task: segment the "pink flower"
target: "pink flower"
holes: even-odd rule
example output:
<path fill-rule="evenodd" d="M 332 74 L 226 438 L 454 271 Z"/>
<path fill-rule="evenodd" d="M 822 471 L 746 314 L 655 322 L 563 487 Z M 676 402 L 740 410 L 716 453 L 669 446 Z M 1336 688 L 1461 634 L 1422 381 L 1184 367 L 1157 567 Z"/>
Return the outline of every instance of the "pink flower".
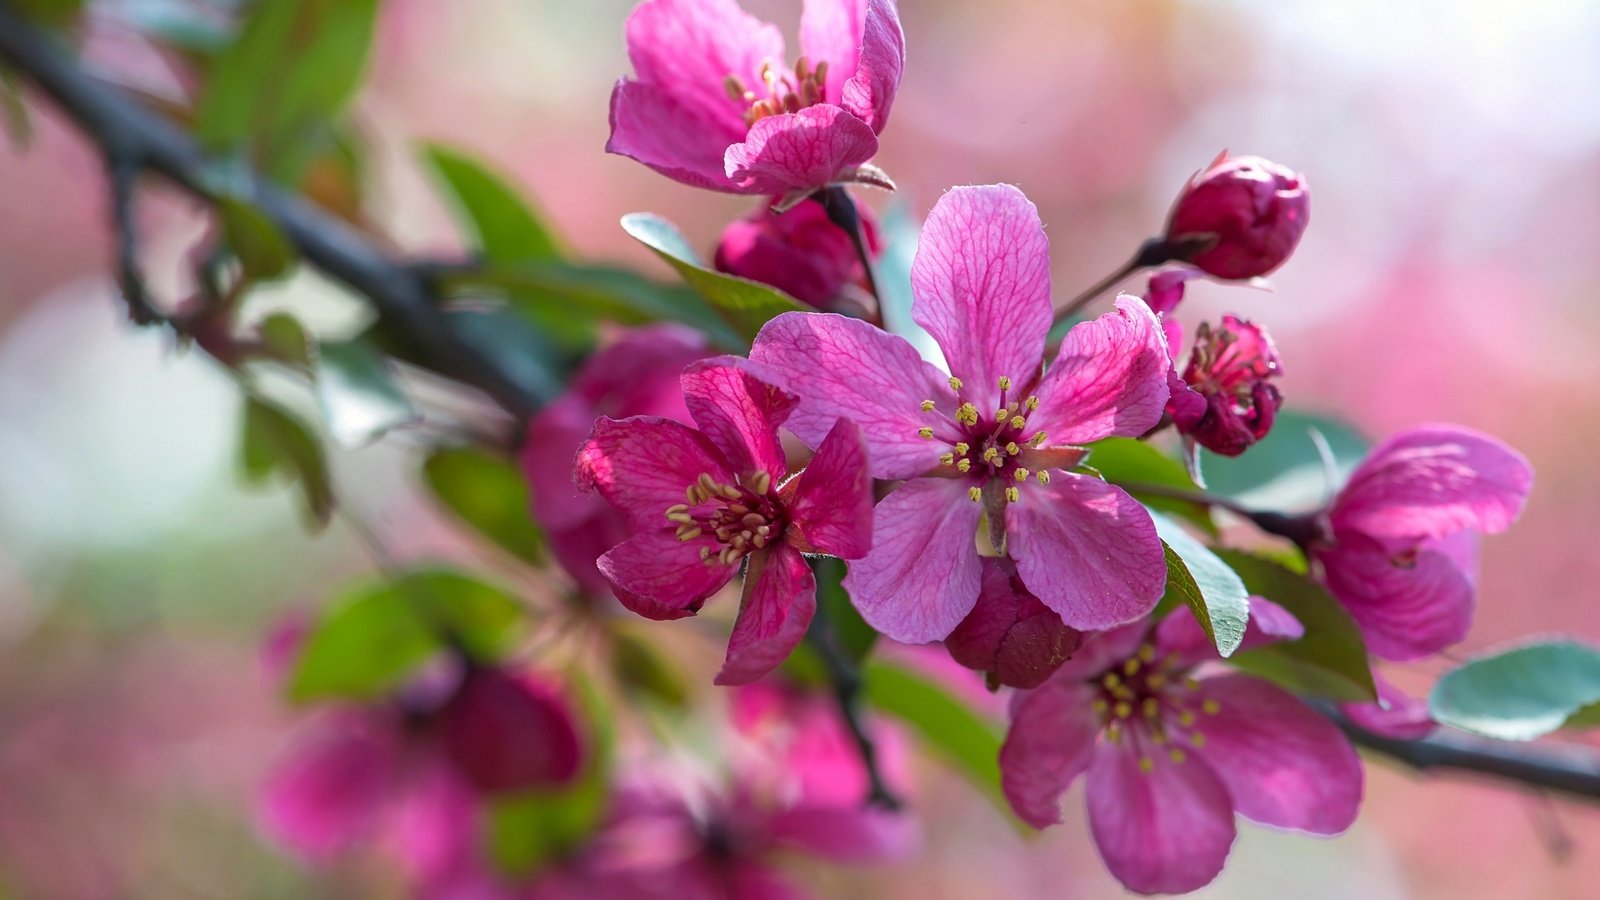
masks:
<path fill-rule="evenodd" d="M 1318 533 L 1306 547 L 1330 591 L 1350 612 L 1362 628 L 1369 649 L 1382 659 L 1405 660 L 1432 654 L 1463 639 L 1470 625 L 1474 606 L 1477 533 L 1501 533 L 1518 517 L 1532 485 L 1533 472 L 1523 455 L 1492 437 L 1460 426 L 1437 425 L 1408 429 L 1382 442 L 1356 469 L 1328 509 L 1317 517 Z"/>
<path fill-rule="evenodd" d="M 986 673 L 991 689 L 1002 685 L 1021 688 L 1036 688 L 1067 660 L 1079 642 L 1080 633 L 1064 624 L 1060 617 L 1025 589 L 1009 560 L 984 559 L 981 592 L 972 611 L 943 641 L 952 658 L 962 665 Z"/>
<path fill-rule="evenodd" d="M 992 545 L 1010 556 L 1026 589 L 1075 629 L 1098 629 L 1136 620 L 1150 611 L 1164 590 L 1166 564 L 1151 520 L 1144 508 L 1119 488 L 1073 470 L 1085 456 L 1079 445 L 1113 435 L 1138 436 L 1158 422 L 1168 398 L 1169 360 L 1158 320 L 1138 298 L 1119 297 L 1116 310 L 1068 332 L 1054 365 L 1041 375 L 1044 347 L 1051 320 L 1048 244 L 1036 210 L 1016 187 L 956 187 L 940 199 L 929 216 L 912 270 L 914 318 L 937 340 L 955 378 L 922 360 L 908 342 L 855 319 L 821 313 L 788 313 L 771 320 L 758 336 L 750 358 L 778 384 L 802 398 L 788 427 L 815 447 L 838 417 L 854 420 L 866 438 L 874 477 L 907 480 L 877 506 L 871 553 L 851 566 L 845 584 L 863 617 L 879 631 L 901 642 L 924 643 L 944 638 L 972 611 L 980 592 L 982 565 L 974 534 L 986 513 Z"/>
<path fill-rule="evenodd" d="M 1238 456 L 1270 431 L 1283 398 L 1271 380 L 1282 375 L 1282 367 L 1274 345 L 1264 328 L 1232 315 L 1224 315 L 1220 327 L 1213 330 L 1207 322 L 1199 326 L 1190 358 L 1182 376 L 1183 390 L 1175 388 L 1167 410 L 1178 430 L 1213 452 L 1227 456 Z"/>
<path fill-rule="evenodd" d="M 847 559 L 859 558 L 869 547 L 872 516 L 870 483 L 859 429 L 842 419 L 830 428 L 806 470 L 791 481 L 777 431 L 795 407 L 795 398 L 745 373 L 736 357 L 722 357 L 690 365 L 680 383 L 698 430 L 670 420 L 639 415 L 622 421 L 601 418 L 577 458 L 579 487 L 597 492 L 628 517 L 636 534 L 601 557 L 599 567 L 627 608 L 652 619 L 671 619 L 696 614 L 704 600 L 727 584 L 749 556 L 741 607 L 718 684 L 754 681 L 781 663 L 803 636 L 815 609 L 815 581 L 803 553 L 826 553 Z"/>
<path fill-rule="evenodd" d="M 619 338 L 590 357 L 573 378 L 568 391 L 532 419 L 521 452 L 521 465 L 531 488 L 533 516 L 545 530 L 552 555 L 586 593 L 603 596 L 611 589 L 594 562 L 606 551 L 629 536 L 627 519 L 598 497 L 579 493 L 572 481 L 573 460 L 599 417 L 656 416 L 686 422 L 689 416 L 677 378 L 687 364 L 709 355 L 703 336 L 684 326 L 663 324 L 625 330 Z"/>
<path fill-rule="evenodd" d="M 781 215 L 764 208 L 747 218 L 735 221 L 724 230 L 714 258 L 718 270 L 771 285 L 812 306 L 827 308 L 848 286 L 861 286 L 866 278 L 851 236 L 831 221 L 820 203 L 806 202 Z M 869 253 L 878 253 L 877 229 L 866 206 L 857 206 Z"/>
<path fill-rule="evenodd" d="M 636 8 L 627 22 L 627 46 L 637 78 L 620 80 L 612 93 L 609 151 L 633 158 L 674 179 L 693 186 L 740 194 L 804 195 L 828 185 L 856 181 L 885 185 L 883 174 L 867 164 L 876 153 L 904 67 L 904 38 L 893 0 L 806 0 L 800 31 L 803 55 L 792 68 L 786 65 L 782 35 L 777 28 L 744 12 L 734 0 L 647 0 Z"/>
<path fill-rule="evenodd" d="M 1374 673 L 1378 696 L 1378 702 L 1340 704 L 1339 708 L 1350 721 L 1367 730 L 1385 736 L 1401 739 L 1414 739 L 1427 736 L 1437 728 L 1437 723 L 1432 719 L 1427 702 L 1406 694 L 1378 674 Z"/>
<path fill-rule="evenodd" d="M 1185 282 L 1201 275 L 1198 270 L 1185 268 L 1163 270 L 1149 277 L 1146 293 L 1142 297 L 1154 313 L 1166 317 L 1172 314 L 1185 296 Z"/>
<path fill-rule="evenodd" d="M 1224 152 L 1208 167 L 1195 175 L 1177 200 L 1167 223 L 1166 240 L 1175 243 L 1204 238 L 1201 249 L 1185 257 L 1185 261 L 1216 277 L 1226 279 L 1248 279 L 1266 275 L 1286 261 L 1299 242 L 1309 221 L 1309 195 L 1303 176 L 1259 157 L 1230 157 Z"/>
<path fill-rule="evenodd" d="M 1262 680 L 1199 664 L 1216 660 L 1215 650 L 1191 615 L 1178 610 L 1151 631 L 1142 623 L 1097 635 L 1040 688 L 1013 696 L 1010 729 L 1000 755 L 1003 789 L 1018 817 L 1040 829 L 1060 821 L 1059 799 L 1073 781 L 1086 774 L 1089 821 L 1094 840 L 1111 873 L 1128 888 L 1139 893 L 1183 893 L 1204 886 L 1220 872 L 1235 836 L 1234 813 L 1263 824 L 1323 835 L 1339 834 L 1354 821 L 1362 794 L 1363 774 L 1357 754 L 1335 726 L 1290 694 Z M 1253 597 L 1245 647 L 1298 637 L 1303 631 L 1291 615 L 1260 597 Z"/>

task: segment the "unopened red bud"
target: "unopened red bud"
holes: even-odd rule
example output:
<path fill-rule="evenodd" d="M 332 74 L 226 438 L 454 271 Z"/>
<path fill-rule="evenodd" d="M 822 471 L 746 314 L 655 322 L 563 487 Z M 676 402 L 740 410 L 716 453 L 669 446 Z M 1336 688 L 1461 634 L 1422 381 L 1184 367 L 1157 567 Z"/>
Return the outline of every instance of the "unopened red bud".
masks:
<path fill-rule="evenodd" d="M 764 208 L 750 217 L 733 222 L 724 231 L 714 256 L 717 270 L 771 285 L 812 306 L 828 308 L 847 285 L 864 283 L 865 275 L 851 236 L 831 221 L 820 203 L 804 202 L 781 215 Z M 877 227 L 865 205 L 856 206 L 870 254 L 878 253 Z"/>
<path fill-rule="evenodd" d="M 1061 617 L 1024 588 L 1007 561 L 985 559 L 982 586 L 975 608 L 945 640 L 945 646 L 955 661 L 966 667 L 987 673 L 992 683 L 1020 688 L 1033 688 L 1044 682 L 1072 654 L 1081 635 L 1062 621 Z"/>
<path fill-rule="evenodd" d="M 1226 314 L 1216 328 L 1203 323 L 1196 332 L 1194 347 L 1182 376 L 1183 387 L 1174 390 L 1167 409 L 1177 429 L 1211 451 L 1226 456 L 1238 456 L 1270 431 L 1283 398 L 1272 381 L 1282 374 L 1282 364 L 1267 331 L 1248 321 Z"/>
<path fill-rule="evenodd" d="M 1303 176 L 1257 156 L 1228 157 L 1224 152 L 1211 166 L 1195 175 L 1175 203 L 1167 225 L 1165 239 L 1172 244 L 1194 243 L 1198 247 L 1183 259 L 1216 278 L 1242 280 L 1269 274 L 1289 258 L 1302 237 L 1309 220 L 1309 194 Z"/>
<path fill-rule="evenodd" d="M 504 792 L 567 782 L 576 776 L 581 762 L 580 742 L 572 713 L 565 702 L 553 689 L 527 678 L 514 676 L 495 668 L 473 668 L 466 674 L 459 690 L 442 711 L 439 723 L 446 752 L 471 783 L 484 792 Z"/>

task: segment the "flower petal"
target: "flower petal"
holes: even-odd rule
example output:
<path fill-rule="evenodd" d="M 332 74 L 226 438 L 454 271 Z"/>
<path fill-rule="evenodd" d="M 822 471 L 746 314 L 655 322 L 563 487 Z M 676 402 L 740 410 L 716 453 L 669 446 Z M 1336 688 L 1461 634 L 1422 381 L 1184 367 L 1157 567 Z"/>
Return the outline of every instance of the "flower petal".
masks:
<path fill-rule="evenodd" d="M 1176 654 L 1180 666 L 1186 667 L 1219 659 L 1215 645 L 1186 606 L 1167 615 L 1157 626 L 1154 637 L 1157 652 L 1162 656 Z M 1277 604 L 1263 597 L 1253 595 L 1248 598 L 1249 614 L 1244 635 L 1236 651 L 1242 651 L 1282 641 L 1296 640 L 1304 635 L 1304 627 L 1293 614 Z"/>
<path fill-rule="evenodd" d="M 769 673 L 785 660 L 802 639 L 815 611 L 816 600 L 814 576 L 804 557 L 790 546 L 780 544 L 751 555 L 739 613 L 730 637 L 726 661 L 714 680 L 717 685 L 747 684 Z"/>
<path fill-rule="evenodd" d="M 1017 817 L 1040 830 L 1061 820 L 1059 799 L 1073 781 L 1089 767 L 1101 725 L 1091 706 L 1097 692 L 1082 681 L 1054 678 L 1037 689 L 1015 693 L 1011 705 L 1011 724 L 999 756 L 1002 789 Z"/>
<path fill-rule="evenodd" d="M 912 266 L 913 318 L 936 339 L 953 373 L 966 383 L 961 395 L 985 411 L 996 409 L 999 399 L 998 378 L 1006 375 L 1015 382 L 1017 394 L 1034 382 L 1041 365 L 1045 339 L 1051 325 L 1049 245 L 1036 207 L 1013 185 L 954 187 L 940 198 L 927 217 Z"/>
<path fill-rule="evenodd" d="M 980 504 L 970 501 L 966 482 L 927 478 L 908 481 L 874 508 L 873 549 L 863 558 L 852 563 L 843 584 L 865 620 L 883 635 L 905 643 L 927 643 L 945 638 L 973 608 L 980 588 L 981 564 L 974 540 L 981 511 Z"/>
<path fill-rule="evenodd" d="M 768 823 L 775 843 L 801 850 L 812 856 L 843 863 L 871 863 L 904 858 L 915 849 L 918 835 L 917 819 L 903 811 L 892 811 L 873 806 L 863 806 L 859 797 L 846 806 L 826 807 L 803 805 L 777 813 Z"/>
<path fill-rule="evenodd" d="M 904 71 L 905 57 L 904 37 L 894 0 L 806 0 L 801 22 L 801 43 L 803 52 L 814 66 L 820 62 L 828 62 L 825 96 L 828 101 L 842 106 L 869 124 L 875 132 L 882 132 Z"/>
<path fill-rule="evenodd" d="M 733 480 L 721 455 L 704 435 L 680 423 L 649 416 L 637 416 L 622 420 L 600 418 L 576 459 L 576 479 L 581 490 L 596 491 L 640 528 L 656 528 L 664 524 L 666 509 L 686 502 L 686 490 L 703 472 L 725 484 Z"/>
<path fill-rule="evenodd" d="M 514 676 L 493 666 L 471 668 L 457 692 L 444 709 L 441 718 L 444 750 L 473 785 L 485 793 L 512 792 L 537 786 L 546 787 L 568 783 L 577 775 L 582 759 L 580 740 L 571 711 L 552 687 L 525 676 Z"/>
<path fill-rule="evenodd" d="M 1336 726 L 1289 693 L 1261 679 L 1235 674 L 1202 679 L 1198 694 L 1216 702 L 1216 712 L 1197 716 L 1195 728 L 1205 739 L 1197 751 L 1225 783 L 1238 813 L 1263 824 L 1325 835 L 1337 834 L 1348 828 L 1356 817 L 1363 791 L 1363 770 L 1357 753 Z"/>
<path fill-rule="evenodd" d="M 1457 426 L 1426 426 L 1399 433 L 1380 444 L 1356 469 L 1335 503 L 1331 516 L 1336 527 L 1359 530 L 1377 538 L 1438 537 L 1467 528 L 1495 534 L 1506 529 L 1520 512 L 1532 485 L 1533 472 L 1525 457 L 1502 442 L 1486 434 Z"/>
<path fill-rule="evenodd" d="M 1475 604 L 1475 590 L 1472 576 L 1451 555 L 1441 541 L 1427 541 L 1411 553 L 1398 556 L 1380 543 L 1360 532 L 1336 531 L 1336 545 L 1316 552 L 1328 590 L 1345 606 L 1361 627 L 1369 650 L 1381 658 L 1400 661 L 1431 655 L 1463 639 L 1471 625 Z"/>
<path fill-rule="evenodd" d="M 894 479 L 914 477 L 935 468 L 949 444 L 919 437 L 919 428 L 933 424 L 934 416 L 921 411 L 921 402 L 932 398 L 948 417 L 956 410 L 956 401 L 944 375 L 922 359 L 908 342 L 862 321 L 838 314 L 785 313 L 768 322 L 757 336 L 749 358 L 762 367 L 761 374 L 802 399 L 786 426 L 809 445 L 816 448 L 841 417 L 858 424 L 867 443 L 870 470 L 877 478 Z"/>
<path fill-rule="evenodd" d="M 1056 358 L 1037 390 L 1040 408 L 1029 416 L 1029 427 L 1046 431 L 1051 445 L 1087 443 L 1111 436 L 1137 437 L 1158 424 L 1170 395 L 1168 376 L 1171 365 L 1161 324 L 1140 299 L 1124 294 L 1116 299 L 1116 309 L 1091 321 L 1080 323 L 1069 331 Z"/>
<path fill-rule="evenodd" d="M 1225 785 L 1204 761 L 1191 760 L 1175 764 L 1166 754 L 1149 756 L 1150 772 L 1142 771 L 1141 759 L 1129 745 L 1104 743 L 1094 757 L 1088 773 L 1086 798 L 1092 835 L 1109 870 L 1127 889 L 1144 894 L 1191 892 L 1209 883 L 1220 873 L 1236 834 L 1232 804 Z"/>
<path fill-rule="evenodd" d="M 1149 622 L 1139 620 L 1126 625 L 1106 630 L 1086 633 L 1073 654 L 1056 673 L 1055 679 L 1092 680 L 1113 667 L 1118 666 L 1134 655 L 1149 636 Z"/>
<path fill-rule="evenodd" d="M 868 124 L 842 108 L 829 105 L 805 107 L 797 112 L 764 117 L 753 125 L 743 141 L 727 147 L 724 156 L 725 173 L 743 192 L 774 195 L 817 189 L 839 181 L 846 171 L 871 160 L 878 150 L 878 139 Z"/>
<path fill-rule="evenodd" d="M 724 160 L 727 147 L 743 139 L 744 130 L 731 131 L 681 103 L 662 87 L 629 79 L 620 79 L 613 90 L 610 107 L 611 132 L 605 148 L 607 152 L 629 157 L 672 179 L 694 187 L 732 193 L 753 193 L 738 186 L 727 177 Z"/>
<path fill-rule="evenodd" d="M 326 732 L 318 734 L 312 743 L 295 749 L 266 783 L 261 810 L 265 828 L 284 844 L 310 860 L 322 860 L 346 850 L 357 841 L 370 834 L 392 792 L 397 791 L 402 741 L 392 724 L 377 716 L 349 714 L 330 720 Z"/>
<path fill-rule="evenodd" d="M 648 530 L 611 549 L 596 562 L 599 570 L 611 582 L 613 590 L 626 608 L 647 618 L 662 620 L 681 618 L 697 613 L 704 601 L 723 587 L 735 574 L 737 565 L 708 564 L 699 557 L 701 547 L 720 548 L 715 539 L 708 537 L 682 543 L 670 530 Z"/>
<path fill-rule="evenodd" d="M 849 420 L 840 418 L 819 446 L 811 461 L 797 478 L 794 496 L 789 505 L 791 518 L 787 539 L 801 548 L 820 551 L 845 559 L 858 559 L 870 551 L 872 539 L 873 505 L 872 481 L 867 466 L 867 451 L 858 426 Z"/>
<path fill-rule="evenodd" d="M 748 87 L 761 90 L 761 66 L 769 63 L 782 69 L 786 57 L 781 30 L 744 11 L 735 0 L 647 0 L 635 8 L 625 24 L 628 54 L 639 81 L 664 91 L 677 105 L 695 116 L 694 122 L 678 121 L 675 128 L 682 131 L 698 123 L 716 127 L 729 138 L 724 144 L 736 142 L 745 131 L 745 103 L 730 98 L 725 82 L 731 76 L 740 80 Z"/>
<path fill-rule="evenodd" d="M 574 526 L 547 532 L 547 542 L 552 556 L 559 565 L 585 593 L 597 597 L 603 597 L 610 592 L 610 583 L 599 573 L 596 563 L 600 556 L 632 535 L 635 530 L 623 515 L 602 502 L 592 517 Z"/>
<path fill-rule="evenodd" d="M 1026 689 L 1038 687 L 1071 655 L 1081 635 L 1063 623 L 1058 615 L 1025 590 L 1015 577 L 1010 563 L 993 558 L 984 558 L 981 589 L 974 609 L 946 638 L 944 643 L 952 658 L 965 667 L 987 673 L 990 683 Z"/>
<path fill-rule="evenodd" d="M 1362 728 L 1380 735 L 1406 740 L 1420 739 L 1432 733 L 1438 725 L 1431 717 L 1427 701 L 1407 695 L 1375 671 L 1374 679 L 1378 692 L 1378 703 L 1343 703 L 1339 707 L 1346 717 Z"/>
<path fill-rule="evenodd" d="M 1088 476 L 1063 473 L 1048 483 L 1022 487 L 1019 501 L 1006 507 L 1007 544 L 1025 586 L 1069 625 L 1080 630 L 1101 630 L 1135 621 L 1152 611 L 1164 591 L 1166 576 L 1165 557 L 1152 520 L 1145 508 L 1121 489 Z"/>
<path fill-rule="evenodd" d="M 739 476 L 765 470 L 777 483 L 787 474 L 785 456 L 776 431 L 798 402 L 794 396 L 762 381 L 737 366 L 742 360 L 731 357 L 719 357 L 691 363 L 683 372 L 680 382 L 689 411 L 702 433 L 713 443 Z"/>

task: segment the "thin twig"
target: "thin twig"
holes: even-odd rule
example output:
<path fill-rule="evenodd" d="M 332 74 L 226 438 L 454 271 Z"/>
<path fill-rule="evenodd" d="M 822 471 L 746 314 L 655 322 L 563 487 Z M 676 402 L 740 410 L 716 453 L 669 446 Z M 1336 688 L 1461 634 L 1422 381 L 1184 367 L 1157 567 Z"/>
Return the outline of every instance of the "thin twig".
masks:
<path fill-rule="evenodd" d="M 806 638 L 821 659 L 845 723 L 858 748 L 869 783 L 869 793 L 866 802 L 889 810 L 901 809 L 901 802 L 886 784 L 878 763 L 876 746 L 862 715 L 861 679 L 858 667 L 840 647 L 838 635 L 825 604 L 819 602 Z"/>
<path fill-rule="evenodd" d="M 1195 240 L 1170 242 L 1163 238 L 1152 238 L 1145 241 L 1135 253 L 1121 266 L 1079 294 L 1066 304 L 1055 311 L 1054 324 L 1059 325 L 1129 276 L 1140 270 L 1187 258 L 1195 249 Z"/>
<path fill-rule="evenodd" d="M 845 188 L 841 186 L 831 186 L 815 195 L 831 221 L 849 235 L 864 270 L 869 291 L 879 307 L 878 316 L 882 317 L 882 300 L 878 287 L 871 252 L 866 242 L 864 229 L 857 207 Z"/>

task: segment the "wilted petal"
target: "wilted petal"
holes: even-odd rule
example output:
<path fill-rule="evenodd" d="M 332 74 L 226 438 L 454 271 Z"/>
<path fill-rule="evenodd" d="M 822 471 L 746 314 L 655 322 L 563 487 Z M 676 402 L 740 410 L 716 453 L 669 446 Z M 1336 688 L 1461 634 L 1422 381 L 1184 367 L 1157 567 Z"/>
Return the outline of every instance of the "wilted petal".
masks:
<path fill-rule="evenodd" d="M 1051 445 L 1087 443 L 1111 436 L 1137 437 L 1158 424 L 1169 397 L 1168 373 L 1172 365 L 1160 322 L 1140 299 L 1124 294 L 1116 299 L 1116 310 L 1073 327 L 1063 341 L 1057 357 L 1037 390 L 1040 406 L 1029 418 L 1029 427 L 1046 431 Z"/>
<path fill-rule="evenodd" d="M 1195 749 L 1226 784 L 1235 809 L 1246 817 L 1264 824 L 1325 835 L 1337 834 L 1350 827 L 1357 813 L 1363 790 L 1363 773 L 1358 754 L 1336 726 L 1292 695 L 1260 679 L 1240 674 L 1202 679 L 1198 695 L 1215 702 L 1216 712 L 1198 715 L 1195 727 L 1204 737 L 1203 745 Z"/>
<path fill-rule="evenodd" d="M 577 457 L 575 477 L 581 489 L 595 491 L 630 518 L 638 528 L 656 528 L 665 524 L 665 510 L 686 502 L 686 490 L 704 472 L 724 484 L 733 480 L 725 461 L 705 436 L 683 424 L 655 417 L 637 416 L 622 421 L 601 417 Z"/>
<path fill-rule="evenodd" d="M 1186 893 L 1207 885 L 1220 873 L 1236 834 L 1232 804 L 1226 787 L 1206 763 L 1192 759 L 1177 764 L 1164 754 L 1147 757 L 1150 771 L 1144 772 L 1139 755 L 1126 745 L 1107 744 L 1095 754 L 1087 778 L 1087 802 L 1092 835 L 1109 871 L 1126 887 L 1138 893 Z"/>
<path fill-rule="evenodd" d="M 440 722 L 446 752 L 475 787 L 484 792 L 509 792 L 537 786 L 557 785 L 571 780 L 577 774 L 581 760 L 580 744 L 572 712 L 554 691 L 525 677 L 513 677 L 493 667 L 470 669 L 458 691 L 444 709 Z"/>
<path fill-rule="evenodd" d="M 726 661 L 714 681 L 720 685 L 746 684 L 763 677 L 783 662 L 802 639 L 815 611 L 815 581 L 809 565 L 800 553 L 787 545 L 781 544 L 751 556 L 739 613 L 730 637 Z"/>
<path fill-rule="evenodd" d="M 840 107 L 822 105 L 803 108 L 797 112 L 768 116 L 756 121 L 743 141 L 729 146 L 724 153 L 725 173 L 743 192 L 773 195 L 817 189 L 840 180 L 847 170 L 870 161 L 877 152 L 878 141 L 870 125 Z"/>
<path fill-rule="evenodd" d="M 787 419 L 797 402 L 793 395 L 766 383 L 740 368 L 733 357 L 720 357 L 692 363 L 682 374 L 681 385 L 688 408 L 700 430 L 717 448 L 739 476 L 765 470 L 776 483 L 787 473 L 784 453 L 777 434 L 778 427 Z"/>
<path fill-rule="evenodd" d="M 934 399 L 946 416 L 953 414 L 957 403 L 944 375 L 922 359 L 908 342 L 860 320 L 839 315 L 799 312 L 782 314 L 766 324 L 756 338 L 750 357 L 781 387 L 800 397 L 800 405 L 785 424 L 807 444 L 816 448 L 841 417 L 856 422 L 866 439 L 872 475 L 887 479 L 913 478 L 938 466 L 940 454 L 950 449 L 949 442 L 922 439 L 917 432 L 934 418 L 920 409 L 923 400 Z"/>
<path fill-rule="evenodd" d="M 1380 658 L 1403 661 L 1430 655 L 1462 640 L 1471 626 L 1475 603 L 1473 578 L 1434 542 L 1426 542 L 1418 549 L 1399 555 L 1361 533 L 1336 531 L 1337 545 L 1316 552 L 1328 590 L 1345 606 L 1361 627 L 1368 649 Z"/>
<path fill-rule="evenodd" d="M 952 371 L 966 383 L 962 395 L 987 411 L 999 406 L 998 378 L 1008 375 L 1020 393 L 1038 374 L 1052 317 L 1050 297 L 1049 245 L 1036 208 L 1014 185 L 954 187 L 941 197 L 927 217 L 912 267 L 913 318 L 936 339 Z"/>
<path fill-rule="evenodd" d="M 672 531 L 650 529 L 613 548 L 598 560 L 598 568 L 609 581 L 620 601 L 630 610 L 648 618 L 662 620 L 680 618 L 695 614 L 706 599 L 726 585 L 736 572 L 738 566 L 707 563 L 700 558 L 700 548 L 710 548 L 714 554 L 720 547 L 714 538 L 704 537 L 688 542 L 679 541 Z"/>
<path fill-rule="evenodd" d="M 1101 630 L 1132 622 L 1148 614 L 1159 600 L 1166 584 L 1165 558 L 1151 518 L 1143 506 L 1118 487 L 1088 476 L 1062 473 L 1048 484 L 1030 485 L 1020 490 L 1020 501 L 1006 506 L 1007 548 L 1026 587 L 1071 626 L 1080 630 Z"/>
<path fill-rule="evenodd" d="M 1038 829 L 1060 822 L 1059 799 L 1074 780 L 1088 768 L 1101 727 L 1091 705 L 1098 693 L 1084 682 L 1057 678 L 1033 690 L 1016 693 L 1011 704 L 1011 723 L 999 757 L 1002 790 L 1019 818 Z"/>
<path fill-rule="evenodd" d="M 324 860 L 345 850 L 370 833 L 390 796 L 398 787 L 402 745 L 397 728 L 378 716 L 348 715 L 328 722 L 328 729 L 306 745 L 295 749 L 266 782 L 261 813 L 265 827 L 275 838 L 310 860 Z"/>
<path fill-rule="evenodd" d="M 735 0 L 647 0 L 634 9 L 626 24 L 627 51 L 639 81 L 660 89 L 696 118 L 691 122 L 679 121 L 675 127 L 682 131 L 701 123 L 728 137 L 723 146 L 738 140 L 745 130 L 743 115 L 747 105 L 730 97 L 725 84 L 731 75 L 757 91 L 761 88 L 761 68 L 766 62 L 782 67 L 786 55 L 781 30 L 744 11 Z"/>
<path fill-rule="evenodd" d="M 1157 653 L 1164 657 L 1174 653 L 1178 658 L 1178 665 L 1187 667 L 1218 659 L 1217 649 L 1187 606 L 1171 611 L 1158 625 L 1154 637 Z M 1299 640 L 1304 634 L 1304 627 L 1294 616 L 1281 606 L 1263 597 L 1253 595 L 1248 598 L 1249 612 L 1245 633 L 1236 651 L 1243 651 L 1282 641 Z"/>
<path fill-rule="evenodd" d="M 968 496 L 968 485 L 959 481 L 927 478 L 908 481 L 874 508 L 873 549 L 863 558 L 851 563 L 843 585 L 866 621 L 885 636 L 907 643 L 924 643 L 944 639 L 971 611 L 980 588 L 981 564 L 974 542 L 981 510 Z"/>
<path fill-rule="evenodd" d="M 787 540 L 803 549 L 814 549 L 845 559 L 859 559 L 870 550 L 872 539 L 873 501 L 872 481 L 867 466 L 867 452 L 859 427 L 849 420 L 840 419 L 819 446 L 815 455 L 797 479 L 794 496 L 789 505 L 791 517 Z"/>
<path fill-rule="evenodd" d="M 725 157 L 727 147 L 743 139 L 743 126 L 732 132 L 721 123 L 690 107 L 685 106 L 662 87 L 623 78 L 614 86 L 610 109 L 611 134 L 605 151 L 631 158 L 674 180 L 696 187 L 732 193 L 754 193 L 737 185 L 726 176 Z"/>
<path fill-rule="evenodd" d="M 1399 433 L 1381 443 L 1355 471 L 1335 503 L 1331 516 L 1336 527 L 1362 531 L 1376 538 L 1438 537 L 1467 528 L 1495 534 L 1506 529 L 1520 512 L 1532 485 L 1533 473 L 1528 461 L 1517 451 L 1489 435 L 1457 426 L 1426 426 Z"/>

